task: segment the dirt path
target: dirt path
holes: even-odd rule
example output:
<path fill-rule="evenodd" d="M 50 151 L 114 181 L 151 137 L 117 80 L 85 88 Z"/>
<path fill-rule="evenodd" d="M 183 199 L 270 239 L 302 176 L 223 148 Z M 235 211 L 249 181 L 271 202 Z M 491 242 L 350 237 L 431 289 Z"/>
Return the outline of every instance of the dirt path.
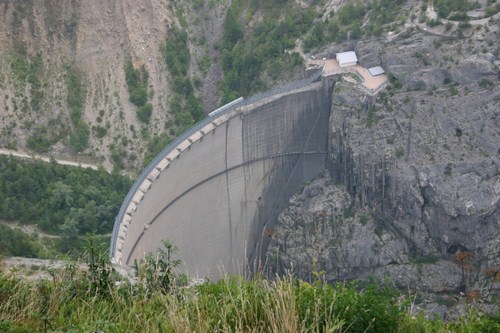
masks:
<path fill-rule="evenodd" d="M 447 38 L 460 38 L 457 36 L 452 34 L 460 25 L 461 21 L 455 21 L 439 17 L 434 7 L 433 0 L 428 0 L 428 5 L 425 13 L 428 19 L 440 21 L 442 23 L 433 27 L 409 18 L 406 23 L 408 27 L 415 27 L 423 33 L 430 35 Z M 483 26 L 489 23 L 490 20 L 495 20 L 500 19 L 500 12 L 499 12 L 489 17 L 471 19 L 472 17 L 466 22 L 473 26 Z M 403 31 L 398 34 L 389 36 L 389 41 L 390 41 L 397 37 L 405 31 Z M 446 24 L 451 24 L 452 29 L 445 30 Z M 488 28 L 495 29 L 492 31 L 497 31 L 499 28 L 493 25 Z M 473 36 L 475 32 L 473 31 L 465 38 Z"/>
<path fill-rule="evenodd" d="M 5 257 L 0 259 L 0 271 L 4 274 L 27 280 L 33 281 L 53 279 L 54 274 L 57 274 L 70 266 L 76 267 L 79 271 L 84 271 L 88 270 L 88 265 L 85 263 L 68 260 L 44 259 L 17 257 Z M 135 283 L 135 272 L 133 268 L 124 266 L 112 265 L 112 268 L 120 275 Z"/>
<path fill-rule="evenodd" d="M 52 274 L 63 269 L 71 263 L 68 261 L 49 259 L 41 259 L 17 257 L 5 257 L 0 262 L 0 269 L 5 274 L 11 274 L 15 277 L 34 281 L 44 279 L 51 279 L 53 278 Z M 85 264 L 77 263 L 78 268 L 82 270 L 87 268 Z"/>
<path fill-rule="evenodd" d="M 2 220 L 0 220 L 0 224 L 2 224 L 12 229 L 19 229 L 25 233 L 29 235 L 37 235 L 38 237 L 45 238 L 60 238 L 60 236 L 46 233 L 40 230 L 36 225 L 28 224 L 23 224 L 16 222 L 10 222 Z"/>
<path fill-rule="evenodd" d="M 429 4 L 427 9 L 426 14 L 430 19 L 438 19 L 444 24 L 451 23 L 456 26 L 458 26 L 460 22 L 461 21 L 457 21 L 449 20 L 445 18 L 439 18 L 437 13 L 434 8 L 433 2 L 435 2 L 433 0 L 429 0 Z M 489 22 L 491 18 L 496 19 L 500 17 L 500 13 L 497 13 L 489 17 L 485 17 L 478 19 L 469 19 L 468 23 L 472 25 L 483 25 Z"/>
<path fill-rule="evenodd" d="M 50 162 L 53 160 L 58 164 L 62 165 L 66 165 L 92 169 L 97 170 L 99 166 L 94 164 L 82 163 L 72 161 L 56 159 L 52 159 L 48 157 L 40 155 L 31 154 L 31 155 L 26 153 L 0 148 L 0 155 L 10 155 L 22 158 L 34 159 L 39 160 L 46 162 Z"/>

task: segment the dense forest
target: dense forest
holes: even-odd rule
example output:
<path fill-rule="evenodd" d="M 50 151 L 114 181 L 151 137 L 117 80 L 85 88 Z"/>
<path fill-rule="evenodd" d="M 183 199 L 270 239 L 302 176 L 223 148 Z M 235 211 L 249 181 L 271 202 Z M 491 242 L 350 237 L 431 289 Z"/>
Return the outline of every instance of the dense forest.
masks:
<path fill-rule="evenodd" d="M 88 233 L 107 234 L 111 232 L 114 220 L 123 199 L 131 185 L 131 179 L 117 173 L 108 173 L 103 169 L 95 170 L 59 165 L 54 162 L 48 163 L 37 161 L 28 161 L 6 156 L 0 156 L 0 219 L 7 221 L 16 221 L 22 224 L 33 225 L 41 231 L 63 237 L 65 244 L 61 245 L 61 250 L 70 250 L 76 239 L 80 236 Z M 0 235 L 1 242 L 0 253 L 19 255 L 37 256 L 37 245 L 30 245 L 24 250 L 16 250 L 7 244 L 12 244 L 19 248 L 19 240 L 32 244 L 29 239 L 25 239 L 19 230 L 7 232 L 5 227 L 1 226 L 3 231 Z"/>

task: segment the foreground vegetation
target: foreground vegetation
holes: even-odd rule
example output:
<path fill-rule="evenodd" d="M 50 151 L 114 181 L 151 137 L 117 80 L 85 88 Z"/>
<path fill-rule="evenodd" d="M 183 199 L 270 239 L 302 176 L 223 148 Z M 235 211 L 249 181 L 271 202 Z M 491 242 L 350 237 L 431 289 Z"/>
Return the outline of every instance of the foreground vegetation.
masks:
<path fill-rule="evenodd" d="M 67 268 L 58 272 L 51 272 L 52 280 L 29 282 L 17 279 L 0 271 L 0 331 L 5 332 L 259 332 L 497 332 L 500 328 L 500 317 L 481 316 L 475 311 L 470 311 L 455 321 L 428 320 L 422 315 L 412 316 L 410 309 L 414 304 L 412 298 L 403 296 L 390 287 L 352 283 L 325 284 L 319 281 L 311 284 L 291 277 L 279 278 L 272 281 L 259 278 L 246 280 L 238 276 L 227 276 L 217 282 L 206 282 L 187 287 L 186 278 L 172 273 L 180 261 L 170 260 L 175 248 L 166 242 L 166 249 L 148 257 L 136 266 L 137 278 L 134 283 L 123 281 L 113 272 L 106 259 L 91 248 L 85 255 L 88 269 L 84 271 L 78 270 L 76 264 L 68 264 Z"/>

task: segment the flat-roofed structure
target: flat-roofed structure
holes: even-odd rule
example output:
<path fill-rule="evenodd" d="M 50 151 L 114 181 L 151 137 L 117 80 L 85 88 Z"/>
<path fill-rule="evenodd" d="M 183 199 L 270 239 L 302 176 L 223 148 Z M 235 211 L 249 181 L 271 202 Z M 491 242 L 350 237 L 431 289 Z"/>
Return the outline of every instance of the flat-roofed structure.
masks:
<path fill-rule="evenodd" d="M 384 74 L 385 72 L 383 68 L 379 66 L 375 66 L 368 69 L 369 73 L 373 76 L 378 76 Z"/>
<path fill-rule="evenodd" d="M 336 59 L 340 66 L 341 67 L 346 67 L 353 66 L 357 64 L 358 60 L 356 53 L 353 51 L 346 51 L 348 52 L 344 52 L 338 53 L 336 55 Z"/>

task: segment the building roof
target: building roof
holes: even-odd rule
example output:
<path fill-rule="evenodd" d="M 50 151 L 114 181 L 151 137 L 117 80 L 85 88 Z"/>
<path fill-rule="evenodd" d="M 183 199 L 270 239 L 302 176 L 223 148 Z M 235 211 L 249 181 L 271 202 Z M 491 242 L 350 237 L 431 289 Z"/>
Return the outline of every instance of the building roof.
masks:
<path fill-rule="evenodd" d="M 368 69 L 369 73 L 373 76 L 377 76 L 385 73 L 384 69 L 382 67 L 378 66 L 374 67 L 372 67 Z"/>
<path fill-rule="evenodd" d="M 340 63 L 338 64 L 342 64 L 356 62 L 358 61 L 358 59 L 355 52 L 353 51 L 346 51 L 348 52 L 344 52 L 338 53 L 336 54 L 337 60 Z"/>

